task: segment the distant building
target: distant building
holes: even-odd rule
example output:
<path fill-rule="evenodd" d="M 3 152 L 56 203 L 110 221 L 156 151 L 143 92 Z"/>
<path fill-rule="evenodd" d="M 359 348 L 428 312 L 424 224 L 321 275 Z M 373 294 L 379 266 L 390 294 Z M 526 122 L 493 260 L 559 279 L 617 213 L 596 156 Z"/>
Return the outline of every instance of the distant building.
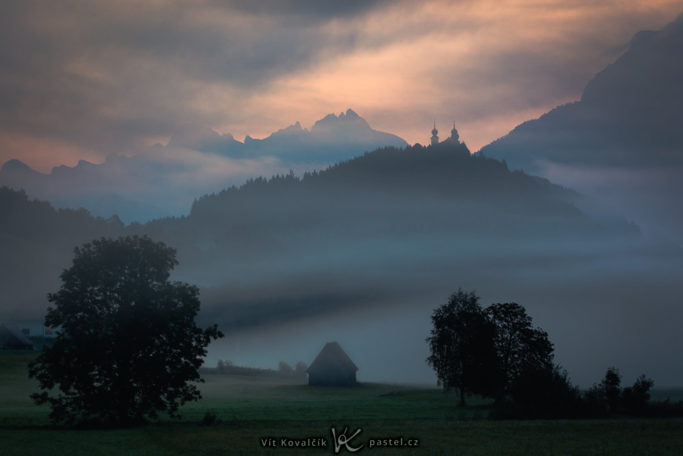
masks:
<path fill-rule="evenodd" d="M 431 145 L 437 145 L 439 142 L 438 131 L 436 127 L 435 120 L 434 122 L 434 126 L 432 132 L 431 141 Z"/>
<path fill-rule="evenodd" d="M 328 342 L 307 369 L 309 385 L 342 386 L 352 386 L 357 384 L 356 377 L 356 373 L 358 369 L 349 357 L 339 345 L 337 342 Z"/>
<path fill-rule="evenodd" d="M 457 144 L 461 144 L 460 141 L 459 134 L 455 126 L 455 122 L 454 122 L 450 137 L 445 140 L 444 142 L 452 143 Z M 439 144 L 438 130 L 434 121 L 434 126 L 432 130 L 431 143 L 432 146 Z"/>
<path fill-rule="evenodd" d="M 453 127 L 451 131 L 451 136 L 446 141 L 458 144 L 460 143 L 459 137 L 459 134 L 455 126 L 455 122 L 454 121 L 453 126 Z"/>
<path fill-rule="evenodd" d="M 11 350 L 33 350 L 33 344 L 21 330 L 2 324 L 0 324 L 0 349 Z"/>

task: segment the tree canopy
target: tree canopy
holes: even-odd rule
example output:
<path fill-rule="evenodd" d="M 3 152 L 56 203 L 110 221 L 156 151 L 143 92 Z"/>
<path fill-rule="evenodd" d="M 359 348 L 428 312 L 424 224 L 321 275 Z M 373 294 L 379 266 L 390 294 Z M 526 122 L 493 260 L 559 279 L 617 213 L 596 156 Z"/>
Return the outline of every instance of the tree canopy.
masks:
<path fill-rule="evenodd" d="M 532 326 L 532 320 L 521 305 L 514 303 L 496 303 L 482 310 L 475 292 L 465 292 L 460 289 L 450 296 L 448 303 L 437 308 L 432 315 L 433 328 L 428 341 L 431 353 L 427 360 L 435 370 L 439 382 L 446 389 L 459 388 L 462 403 L 466 392 L 502 399 L 507 395 L 517 393 L 525 389 L 530 378 L 551 378 L 553 371 L 553 347 L 546 332 Z"/>
<path fill-rule="evenodd" d="M 472 393 L 496 399 L 490 415 L 496 418 L 532 418 L 597 417 L 617 414 L 638 415 L 654 414 L 677 415 L 683 410 L 683 401 L 672 405 L 668 401 L 648 406 L 653 381 L 642 374 L 631 387 L 620 388 L 621 377 L 617 368 L 609 368 L 602 382 L 583 393 L 570 380 L 566 371 L 554 363 L 553 346 L 545 330 L 534 326 L 524 307 L 514 302 L 493 304 L 483 309 L 475 293 L 458 289 L 446 303 L 435 309 L 432 315 L 433 328 L 427 340 L 431 353 L 427 361 L 435 370 L 439 383 L 446 390 L 458 388 L 462 405 L 465 393 Z"/>
<path fill-rule="evenodd" d="M 460 289 L 450 296 L 448 302 L 435 310 L 432 316 L 433 328 L 428 338 L 431 354 L 426 360 L 434 368 L 439 382 L 446 390 L 454 388 L 459 390 L 461 403 L 464 403 L 465 392 L 487 395 L 492 395 L 496 387 L 498 377 L 495 348 L 493 344 L 494 328 L 479 305 L 478 298 L 473 292 L 467 293 Z"/>
<path fill-rule="evenodd" d="M 103 238 L 76 248 L 72 266 L 61 273 L 62 287 L 47 298 L 55 306 L 48 308 L 45 325 L 59 330 L 53 347 L 48 348 L 30 365 L 29 374 L 38 380 L 43 391 L 32 396 L 38 404 L 47 403 L 51 406 L 51 418 L 56 422 L 116 425 L 126 425 L 157 417 L 161 411 L 176 415 L 180 404 L 202 397 L 195 383 L 201 381 L 198 371 L 210 340 L 223 336 L 215 325 L 206 329 L 197 328 L 194 320 L 200 308 L 198 287 L 186 283 L 169 281 L 171 271 L 177 263 L 175 249 L 145 237 L 132 236 L 113 239 Z"/>
<path fill-rule="evenodd" d="M 522 375 L 535 371 L 550 372 L 553 367 L 553 346 L 548 337 L 547 333 L 541 329 L 532 327 L 532 319 L 527 313 L 524 307 L 516 303 L 495 303 L 485 309 L 486 315 L 494 326 L 495 330 L 494 343 L 501 374 L 500 394 L 508 394 Z"/>

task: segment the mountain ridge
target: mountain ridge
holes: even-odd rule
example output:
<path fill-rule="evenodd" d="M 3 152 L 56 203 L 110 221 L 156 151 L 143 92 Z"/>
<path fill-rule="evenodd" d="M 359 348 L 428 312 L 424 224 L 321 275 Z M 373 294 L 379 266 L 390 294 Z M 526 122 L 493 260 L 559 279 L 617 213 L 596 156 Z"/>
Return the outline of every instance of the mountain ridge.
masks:
<path fill-rule="evenodd" d="M 683 192 L 683 116 L 683 84 L 683 14 L 658 32 L 647 31 L 636 34 L 627 49 L 617 60 L 595 75 L 586 85 L 580 100 L 556 107 L 538 118 L 520 124 L 506 135 L 481 148 L 478 153 L 506 161 L 512 168 L 543 176 L 587 195 L 595 212 L 610 212 L 628 217 L 643 226 L 650 235 L 663 235 L 683 243 L 683 216 L 677 196 Z"/>
<path fill-rule="evenodd" d="M 403 147 L 408 144 L 397 136 L 372 129 L 366 120 L 349 108 L 339 115 L 331 114 L 317 121 L 309 131 L 303 128 L 299 122 L 279 130 L 262 139 L 255 139 L 247 136 L 243 142 L 238 141 L 230 134 L 220 134 L 213 130 L 207 129 L 180 137 L 172 137 L 166 146 L 158 144 L 147 148 L 132 156 L 110 155 L 100 164 L 80 160 L 75 166 L 57 165 L 48 173 L 40 173 L 17 159 L 8 160 L 0 169 L 0 184 L 17 189 L 24 189 L 33 197 L 47 200 L 59 207 L 75 208 L 84 207 L 99 216 L 108 217 L 116 213 L 125 221 L 145 221 L 160 217 L 187 213 L 193 200 L 197 195 L 218 190 L 232 183 L 243 182 L 250 177 L 295 169 L 299 172 L 322 167 L 386 145 Z"/>

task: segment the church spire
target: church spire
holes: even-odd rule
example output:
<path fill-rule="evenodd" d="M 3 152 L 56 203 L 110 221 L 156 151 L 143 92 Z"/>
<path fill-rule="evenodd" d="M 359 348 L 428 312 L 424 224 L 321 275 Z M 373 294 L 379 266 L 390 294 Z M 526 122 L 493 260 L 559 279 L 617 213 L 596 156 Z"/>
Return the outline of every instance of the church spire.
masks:
<path fill-rule="evenodd" d="M 451 131 L 450 141 L 458 143 L 460 142 L 459 139 L 459 134 L 455 126 L 455 121 L 453 124 L 453 127 Z"/>
<path fill-rule="evenodd" d="M 438 130 L 437 131 L 435 120 L 434 122 L 434 126 L 432 132 L 431 141 L 431 145 L 436 145 L 439 143 Z"/>

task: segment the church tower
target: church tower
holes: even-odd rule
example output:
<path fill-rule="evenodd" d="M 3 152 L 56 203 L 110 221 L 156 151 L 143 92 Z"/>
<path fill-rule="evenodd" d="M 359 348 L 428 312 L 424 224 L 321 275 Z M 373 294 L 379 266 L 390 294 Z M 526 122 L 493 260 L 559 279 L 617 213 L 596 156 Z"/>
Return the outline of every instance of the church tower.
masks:
<path fill-rule="evenodd" d="M 453 124 L 453 127 L 451 131 L 451 135 L 449 139 L 450 142 L 459 143 L 460 143 L 459 138 L 459 134 L 456 128 L 455 127 L 455 121 Z"/>
<path fill-rule="evenodd" d="M 436 145 L 439 143 L 438 130 L 436 129 L 436 125 L 434 120 L 434 127 L 431 133 L 432 133 L 431 140 L 431 145 Z"/>

